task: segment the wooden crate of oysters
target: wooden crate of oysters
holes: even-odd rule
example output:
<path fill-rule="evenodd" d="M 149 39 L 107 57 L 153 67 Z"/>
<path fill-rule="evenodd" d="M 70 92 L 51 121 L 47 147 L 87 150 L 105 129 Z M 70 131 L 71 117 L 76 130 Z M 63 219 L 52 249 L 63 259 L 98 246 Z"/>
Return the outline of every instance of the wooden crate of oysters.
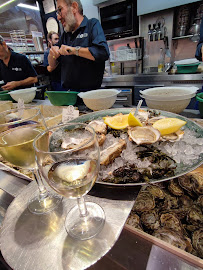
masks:
<path fill-rule="evenodd" d="M 163 248 L 200 267 L 203 267 L 203 212 L 203 166 L 202 166 L 192 172 L 177 178 L 157 184 L 152 185 L 148 185 L 142 188 L 137 197 L 135 203 L 126 223 L 125 227 L 129 230 L 151 242 Z"/>

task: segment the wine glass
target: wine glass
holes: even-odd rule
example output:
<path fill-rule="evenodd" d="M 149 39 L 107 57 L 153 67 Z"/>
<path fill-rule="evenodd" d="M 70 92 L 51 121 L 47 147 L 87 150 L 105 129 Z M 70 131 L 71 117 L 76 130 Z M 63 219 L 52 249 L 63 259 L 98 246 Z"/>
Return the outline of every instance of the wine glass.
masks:
<path fill-rule="evenodd" d="M 57 194 L 52 194 L 47 191 L 43 183 L 40 175 L 38 171 L 37 164 L 35 160 L 35 154 L 33 146 L 33 141 L 36 136 L 46 129 L 46 125 L 42 115 L 39 108 L 34 107 L 32 108 L 26 108 L 16 109 L 5 111 L 0 114 L 0 153 L 4 159 L 12 164 L 21 168 L 30 170 L 33 174 L 37 182 L 39 190 L 39 194 L 30 199 L 28 203 L 28 208 L 32 213 L 37 214 L 43 214 L 52 211 L 60 202 L 62 198 Z"/>
<path fill-rule="evenodd" d="M 49 185 L 58 193 L 69 198 L 77 198 L 77 206 L 70 210 L 66 218 L 65 227 L 69 235 L 80 240 L 90 239 L 99 233 L 103 228 L 105 220 L 105 215 L 103 209 L 98 204 L 91 202 L 85 203 L 84 197 L 90 190 L 94 184 L 98 175 L 100 166 L 100 154 L 99 147 L 96 135 L 93 129 L 87 125 L 80 123 L 66 123 L 49 129 L 37 136 L 34 141 L 34 147 L 36 154 L 36 158 L 39 169 Z"/>

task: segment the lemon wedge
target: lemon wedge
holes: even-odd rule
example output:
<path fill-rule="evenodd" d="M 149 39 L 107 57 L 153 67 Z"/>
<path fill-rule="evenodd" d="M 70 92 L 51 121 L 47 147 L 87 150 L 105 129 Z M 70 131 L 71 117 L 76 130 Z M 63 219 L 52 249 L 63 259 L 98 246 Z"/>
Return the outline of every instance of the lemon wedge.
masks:
<path fill-rule="evenodd" d="M 164 118 L 155 122 L 153 125 L 154 128 L 159 130 L 162 136 L 165 135 L 176 132 L 177 131 L 188 122 L 181 120 L 177 118 Z"/>
<path fill-rule="evenodd" d="M 118 130 L 127 128 L 128 124 L 128 113 L 127 115 L 119 114 L 111 117 L 104 117 L 103 120 L 104 118 L 104 123 L 113 129 L 114 129 Z"/>
<path fill-rule="evenodd" d="M 131 126 L 143 126 L 139 119 L 134 116 L 134 114 L 130 113 L 129 112 L 128 119 L 128 125 Z"/>

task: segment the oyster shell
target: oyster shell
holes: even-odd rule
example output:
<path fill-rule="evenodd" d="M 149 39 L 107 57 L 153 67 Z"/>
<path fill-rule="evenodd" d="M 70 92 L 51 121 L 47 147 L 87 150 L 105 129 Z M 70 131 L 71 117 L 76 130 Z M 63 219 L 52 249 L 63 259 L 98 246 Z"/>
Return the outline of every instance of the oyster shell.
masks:
<path fill-rule="evenodd" d="M 160 137 L 160 132 L 156 129 L 150 126 L 141 127 L 139 126 L 135 126 L 137 127 L 132 127 L 128 128 L 128 133 L 130 140 L 134 141 L 137 145 L 146 144 L 150 144 L 154 143 L 158 141 Z"/>
<path fill-rule="evenodd" d="M 161 119 L 166 118 L 165 116 L 160 116 L 162 115 L 154 117 L 153 117 L 149 119 L 148 118 L 147 124 L 153 125 L 155 122 Z"/>
<path fill-rule="evenodd" d="M 150 185 L 146 187 L 146 190 L 154 196 L 155 198 L 160 199 L 164 199 L 165 195 L 164 191 L 158 186 L 156 185 Z"/>
<path fill-rule="evenodd" d="M 184 195 L 184 191 L 180 186 L 177 180 L 178 179 L 173 179 L 169 181 L 168 189 L 173 195 L 178 196 Z"/>
<path fill-rule="evenodd" d="M 187 191 L 188 194 L 192 197 L 196 197 L 196 196 L 193 190 L 193 180 L 192 180 L 190 175 L 188 174 L 178 177 L 178 181 L 180 185 L 183 189 Z"/>
<path fill-rule="evenodd" d="M 177 131 L 177 132 L 165 135 L 160 137 L 160 140 L 163 141 L 168 141 L 173 142 L 178 141 L 183 137 L 184 133 L 184 131 L 180 130 Z"/>
<path fill-rule="evenodd" d="M 155 201 L 153 195 L 146 191 L 143 191 L 139 193 L 136 199 L 133 209 L 133 211 L 135 211 L 139 213 L 139 212 L 148 211 L 154 209 L 155 205 Z"/>
<path fill-rule="evenodd" d="M 158 238 L 164 241 L 173 245 L 174 246 L 186 251 L 190 252 L 192 251 L 192 247 L 191 242 L 189 238 L 185 237 L 180 233 L 167 228 L 159 228 L 158 230 L 154 231 L 153 235 Z"/>
<path fill-rule="evenodd" d="M 203 195 L 202 195 L 198 197 L 197 201 L 197 205 L 203 209 Z"/>
<path fill-rule="evenodd" d="M 175 214 L 171 213 L 165 213 L 160 216 L 160 221 L 162 226 L 166 228 L 171 229 L 178 232 L 182 232 L 182 228 L 181 223 L 177 216 Z"/>
<path fill-rule="evenodd" d="M 107 125 L 101 120 L 94 120 L 92 121 L 87 125 L 90 126 L 94 129 L 96 133 L 105 134 L 107 133 Z"/>
<path fill-rule="evenodd" d="M 188 174 L 191 176 L 191 181 L 193 181 L 193 188 L 194 192 L 200 195 L 202 195 L 203 193 L 203 175 L 202 173 L 197 171 L 198 172 L 192 172 Z"/>
<path fill-rule="evenodd" d="M 130 215 L 127 220 L 127 224 L 129 224 L 129 225 L 134 227 L 135 228 L 143 231 L 143 229 L 140 221 L 140 217 L 138 215 L 134 214 L 132 215 Z"/>
<path fill-rule="evenodd" d="M 193 233 L 192 239 L 192 243 L 195 249 L 200 257 L 203 258 L 203 228 L 202 228 L 198 230 Z"/>
<path fill-rule="evenodd" d="M 203 217 L 202 213 L 201 208 L 195 205 L 193 205 L 192 208 L 189 209 L 187 216 L 187 221 L 192 224 L 203 224 Z"/>
<path fill-rule="evenodd" d="M 146 212 L 142 213 L 141 218 L 142 224 L 149 229 L 154 230 L 158 229 L 160 227 L 159 218 L 157 212 L 154 210 L 153 210 Z"/>

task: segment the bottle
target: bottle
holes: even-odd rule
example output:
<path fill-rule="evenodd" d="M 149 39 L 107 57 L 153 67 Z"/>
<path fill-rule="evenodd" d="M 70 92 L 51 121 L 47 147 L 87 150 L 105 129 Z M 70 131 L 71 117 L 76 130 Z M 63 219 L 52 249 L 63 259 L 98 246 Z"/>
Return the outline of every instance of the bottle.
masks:
<path fill-rule="evenodd" d="M 164 57 L 164 53 L 163 48 L 160 48 L 160 55 L 158 61 L 158 72 L 163 72 L 164 71 L 164 67 L 165 63 L 163 62 L 165 62 Z"/>

